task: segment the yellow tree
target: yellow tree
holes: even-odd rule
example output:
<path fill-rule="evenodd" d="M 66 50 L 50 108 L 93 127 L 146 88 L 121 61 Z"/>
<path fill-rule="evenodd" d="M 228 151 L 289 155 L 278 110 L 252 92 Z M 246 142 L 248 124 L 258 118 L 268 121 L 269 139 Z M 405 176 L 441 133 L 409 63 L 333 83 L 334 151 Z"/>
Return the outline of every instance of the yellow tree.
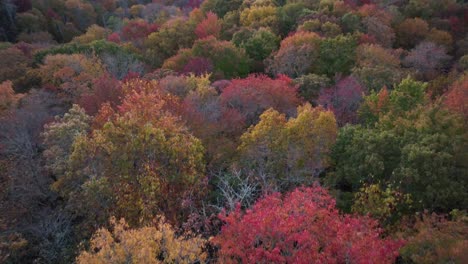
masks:
<path fill-rule="evenodd" d="M 202 250 L 207 241 L 198 237 L 189 238 L 184 236 L 176 236 L 174 229 L 162 219 L 153 226 L 149 226 L 136 229 L 130 229 L 124 219 L 117 222 L 115 218 L 111 218 L 111 224 L 114 226 L 112 231 L 102 228 L 96 232 L 91 240 L 91 250 L 81 252 L 75 261 L 80 264 L 129 263 L 144 263 L 148 264 L 155 263 L 205 263 L 206 255 Z"/>
<path fill-rule="evenodd" d="M 265 111 L 260 117 L 260 122 L 241 136 L 241 144 L 238 149 L 239 153 L 239 164 L 243 170 L 250 171 L 258 177 L 264 189 L 283 189 L 299 184 L 310 183 L 330 164 L 328 155 L 337 135 L 337 125 L 333 113 L 320 107 L 314 108 L 309 104 L 297 108 L 297 117 L 287 120 L 284 115 L 272 109 Z"/>
<path fill-rule="evenodd" d="M 314 108 L 308 103 L 303 106 L 298 107 L 298 113 L 297 118 L 293 118 L 288 121 L 286 128 L 287 129 L 288 147 L 287 151 L 288 155 L 288 170 L 290 173 L 290 177 L 294 177 L 296 181 L 302 181 L 303 177 L 317 176 L 326 168 L 329 166 L 329 158 L 330 150 L 336 140 L 337 132 L 337 124 L 333 112 L 324 109 L 320 107 Z"/>
<path fill-rule="evenodd" d="M 238 149 L 240 153 L 240 160 L 242 168 L 249 171 L 255 171 L 261 181 L 262 187 L 265 189 L 275 188 L 277 184 L 277 178 L 283 178 L 286 172 L 284 170 L 286 165 L 285 146 L 286 141 L 285 137 L 285 128 L 287 121 L 285 115 L 280 113 L 274 109 L 270 108 L 263 113 L 258 124 L 249 128 L 248 131 L 241 136 L 241 144 Z"/>
<path fill-rule="evenodd" d="M 94 24 L 87 29 L 86 33 L 83 34 L 74 38 L 73 38 L 72 42 L 82 44 L 87 44 L 97 40 L 106 39 L 109 34 L 111 33 L 109 29 L 104 28 Z"/>
<path fill-rule="evenodd" d="M 240 14 L 240 21 L 243 26 L 255 28 L 265 27 L 269 27 L 274 31 L 278 26 L 279 21 L 277 15 L 277 8 L 273 6 L 255 6 L 248 8 L 244 9 Z"/>

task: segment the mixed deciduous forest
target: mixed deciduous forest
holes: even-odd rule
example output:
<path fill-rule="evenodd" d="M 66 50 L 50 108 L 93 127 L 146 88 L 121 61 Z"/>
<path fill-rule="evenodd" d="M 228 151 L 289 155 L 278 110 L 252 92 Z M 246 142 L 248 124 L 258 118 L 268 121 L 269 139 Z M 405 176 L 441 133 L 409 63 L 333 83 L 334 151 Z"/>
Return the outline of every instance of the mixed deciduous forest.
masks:
<path fill-rule="evenodd" d="M 460 0 L 0 0 L 0 263 L 380 263 L 468 263 L 468 3 Z"/>

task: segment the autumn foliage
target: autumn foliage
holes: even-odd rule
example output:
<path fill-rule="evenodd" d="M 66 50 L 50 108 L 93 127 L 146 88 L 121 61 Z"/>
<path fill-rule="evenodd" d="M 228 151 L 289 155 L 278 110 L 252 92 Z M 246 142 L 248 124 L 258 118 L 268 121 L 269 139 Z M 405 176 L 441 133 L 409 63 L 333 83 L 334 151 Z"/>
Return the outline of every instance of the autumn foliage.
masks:
<path fill-rule="evenodd" d="M 13 86 L 11 81 L 6 81 L 2 83 L 0 83 L 0 117 L 4 111 L 5 112 L 16 105 L 20 96 L 14 93 Z"/>
<path fill-rule="evenodd" d="M 77 196 L 78 201 L 82 202 L 99 210 L 96 214 L 102 214 L 102 218 L 90 215 L 84 215 L 90 218 L 90 224 L 104 220 L 112 215 L 123 217 L 132 225 L 150 220 L 159 212 L 164 211 L 169 220 L 175 222 L 183 219 L 186 211 L 196 203 L 196 199 L 203 189 L 204 180 L 203 147 L 198 139 L 191 135 L 176 116 L 172 115 L 166 108 L 170 103 L 170 98 L 165 99 L 165 95 L 161 94 L 154 82 L 136 79 L 122 87 L 127 95 L 116 110 L 104 107 L 105 118 L 98 114 L 100 121 L 104 123 L 90 135 L 82 135 L 75 140 L 69 163 L 73 172 L 54 184 L 54 188 L 67 197 Z M 76 186 L 82 186 L 84 192 L 76 192 Z M 95 194 L 96 189 L 101 190 Z"/>
<path fill-rule="evenodd" d="M 181 49 L 178 54 L 170 58 L 163 63 L 163 68 L 174 70 L 180 72 L 186 72 L 194 66 L 187 66 L 190 65 L 194 65 L 197 59 L 203 65 L 213 65 L 209 67 L 205 67 L 205 73 L 213 73 L 214 78 L 219 79 L 241 77 L 246 76 L 249 72 L 249 59 L 244 50 L 236 47 L 230 42 L 217 39 L 211 35 L 205 38 L 197 40 L 194 44 L 191 49 Z"/>
<path fill-rule="evenodd" d="M 80 264 L 97 263 L 122 263 L 130 260 L 133 263 L 192 263 L 198 261 L 202 262 L 206 259 L 206 255 L 202 251 L 206 241 L 197 237 L 192 238 L 180 236 L 177 236 L 173 227 L 166 223 L 163 218 L 155 221 L 154 226 L 149 226 L 131 230 L 123 218 L 118 221 L 114 218 L 111 218 L 112 231 L 104 228 L 99 229 L 93 236 L 91 240 L 91 251 L 82 251 L 75 261 Z"/>
<path fill-rule="evenodd" d="M 291 77 L 296 77 L 311 72 L 316 65 L 315 64 L 318 58 L 318 48 L 320 37 L 316 33 L 310 32 L 298 32 L 282 40 L 278 51 L 274 55 L 268 70 L 274 74 L 285 74 Z"/>
<path fill-rule="evenodd" d="M 129 41 L 139 48 L 143 46 L 144 41 L 148 36 L 150 34 L 158 30 L 158 26 L 155 24 L 151 24 L 143 20 L 132 20 L 125 25 L 122 29 L 121 35 L 121 39 L 125 41 Z M 111 40 L 115 39 L 112 36 Z"/>
<path fill-rule="evenodd" d="M 45 86 L 56 92 L 67 101 L 76 101 L 82 94 L 89 93 L 91 84 L 94 79 L 105 73 L 104 67 L 99 59 L 95 56 L 90 58 L 81 54 L 77 54 L 69 55 L 59 54 L 57 55 L 51 55 L 46 57 L 43 64 L 37 71 Z"/>
<path fill-rule="evenodd" d="M 467 248 L 468 242 L 467 238 L 468 230 L 467 216 L 461 211 L 456 210 L 451 213 L 450 219 L 446 216 L 434 214 L 429 214 L 425 213 L 418 216 L 414 226 L 410 227 L 408 233 L 411 234 L 405 246 L 401 250 L 402 258 L 406 261 L 410 261 L 418 263 L 441 263 L 446 262 L 463 263 L 468 260 L 466 254 L 464 253 Z"/>
<path fill-rule="evenodd" d="M 289 263 L 378 263 L 392 263 L 398 255 L 398 249 L 402 246 L 402 242 L 389 239 L 382 239 L 380 230 L 376 221 L 366 217 L 360 217 L 348 215 L 340 215 L 335 206 L 335 201 L 324 188 L 317 186 L 305 188 L 299 188 L 284 195 L 276 193 L 259 200 L 252 208 L 244 212 L 239 208 L 227 215 L 223 214 L 219 215 L 225 223 L 220 234 L 213 240 L 220 248 L 219 253 L 221 261 L 225 263 L 256 263 L 260 262 Z"/>
<path fill-rule="evenodd" d="M 251 171 L 255 175 L 259 185 L 263 188 L 263 192 L 287 189 L 299 185 L 313 182 L 320 173 L 329 166 L 329 159 L 328 155 L 337 135 L 337 127 L 333 113 L 320 107 L 312 108 L 310 104 L 306 104 L 297 108 L 297 117 L 287 120 L 285 115 L 271 108 L 267 110 L 260 116 L 260 120 L 255 126 L 251 126 L 240 138 L 241 143 L 238 149 L 240 158 L 240 166 L 246 171 Z"/>
<path fill-rule="evenodd" d="M 198 24 L 195 30 L 195 34 L 196 34 L 198 38 L 204 38 L 210 36 L 219 37 L 220 35 L 221 28 L 221 24 L 216 14 L 212 13 L 213 12 L 208 12 L 205 19 Z"/>
<path fill-rule="evenodd" d="M 0 0 L 0 263 L 424 263 L 466 263 L 466 211 L 468 207 L 468 107 L 468 4 L 459 0 Z"/>
<path fill-rule="evenodd" d="M 323 90 L 318 99 L 318 103 L 329 109 L 333 111 L 340 125 L 343 125 L 347 123 L 357 123 L 357 110 L 358 110 L 364 94 L 365 89 L 361 85 L 355 78 L 351 77 L 347 77 L 337 82 L 335 86 Z"/>
<path fill-rule="evenodd" d="M 93 115 L 97 113 L 103 104 L 108 103 L 114 108 L 120 103 L 123 96 L 122 91 L 122 85 L 119 81 L 112 77 L 108 75 L 104 75 L 100 77 L 93 80 L 92 85 L 92 91 L 82 94 L 78 102 L 79 105 L 84 108 L 87 114 Z"/>
<path fill-rule="evenodd" d="M 464 76 L 461 80 L 455 82 L 450 88 L 446 95 L 445 100 L 445 104 L 447 108 L 454 112 L 458 113 L 464 117 L 465 121 L 468 119 L 468 77 Z"/>
<path fill-rule="evenodd" d="M 233 116 L 238 116 L 244 120 L 245 126 L 249 126 L 257 122 L 260 115 L 269 108 L 273 108 L 290 116 L 295 112 L 295 108 L 302 101 L 298 98 L 297 91 L 297 87 L 293 84 L 291 79 L 286 76 L 280 76 L 276 79 L 272 79 L 264 75 L 251 75 L 244 79 L 236 79 L 232 81 L 230 85 L 225 88 L 220 96 L 221 103 L 227 111 L 224 115 Z"/>

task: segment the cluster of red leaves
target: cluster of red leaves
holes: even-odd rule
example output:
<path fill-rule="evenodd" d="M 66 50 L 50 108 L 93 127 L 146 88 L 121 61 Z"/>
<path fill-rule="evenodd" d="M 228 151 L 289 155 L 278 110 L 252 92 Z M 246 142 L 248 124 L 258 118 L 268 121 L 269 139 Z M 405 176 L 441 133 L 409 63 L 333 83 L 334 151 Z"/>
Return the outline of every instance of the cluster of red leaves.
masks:
<path fill-rule="evenodd" d="M 250 209 L 243 213 L 239 207 L 227 216 L 221 213 L 220 217 L 225 223 L 220 233 L 213 241 L 220 247 L 219 254 L 221 262 L 226 263 L 367 263 L 393 263 L 403 242 L 381 237 L 381 232 L 376 221 L 367 217 L 346 215 L 340 215 L 335 206 L 335 201 L 323 187 L 316 186 L 308 188 L 303 187 L 283 196 L 279 193 L 272 194 L 260 200 Z"/>
<path fill-rule="evenodd" d="M 364 89 L 360 83 L 353 77 L 346 77 L 338 82 L 334 87 L 329 88 L 322 91 L 318 100 L 320 104 L 333 111 L 337 120 L 340 125 L 343 125 L 347 123 L 357 123 L 357 111 L 360 105 L 364 93 Z"/>
<path fill-rule="evenodd" d="M 205 19 L 198 24 L 195 30 L 195 34 L 196 34 L 198 38 L 204 38 L 210 36 L 219 37 L 221 30 L 221 23 L 216 14 L 212 13 L 213 12 L 208 12 Z"/>
<path fill-rule="evenodd" d="M 196 75 L 200 75 L 212 72 L 214 68 L 211 60 L 207 58 L 199 57 L 192 57 L 184 67 L 182 71 L 185 74 L 192 73 Z"/>
<path fill-rule="evenodd" d="M 156 24 L 151 24 L 143 20 L 130 20 L 122 29 L 121 35 L 122 39 L 129 41 L 143 39 L 153 32 L 157 31 L 158 27 Z"/>
<path fill-rule="evenodd" d="M 454 112 L 458 113 L 463 116 L 468 121 L 468 77 L 464 77 L 463 79 L 454 83 L 449 89 L 445 97 L 445 104 L 447 108 Z"/>
<path fill-rule="evenodd" d="M 87 114 L 92 115 L 96 114 L 104 103 L 108 103 L 114 108 L 120 103 L 122 95 L 122 91 L 121 84 L 118 80 L 108 75 L 104 75 L 100 77 L 95 79 L 92 84 L 93 88 L 92 92 L 87 93 L 83 94 L 79 100 L 79 105 L 84 108 Z"/>
<path fill-rule="evenodd" d="M 109 42 L 113 42 L 119 44 L 121 42 L 121 38 L 119 34 L 116 32 L 115 32 L 111 34 L 107 37 L 107 39 Z"/>
<path fill-rule="evenodd" d="M 265 75 L 252 75 L 243 79 L 235 79 L 224 89 L 220 97 L 221 103 L 224 109 L 226 119 L 225 123 L 229 123 L 231 118 L 237 119 L 241 118 L 245 120 L 245 125 L 249 126 L 257 122 L 259 117 L 266 109 L 273 108 L 280 112 L 289 115 L 294 114 L 296 108 L 301 102 L 298 96 L 297 87 L 290 78 L 284 75 L 280 75 L 277 79 L 272 79 Z"/>
<path fill-rule="evenodd" d="M 358 41 L 360 45 L 363 44 L 367 43 L 370 44 L 376 44 L 377 41 L 376 40 L 374 36 L 367 34 L 363 34 L 360 36 L 359 37 Z"/>

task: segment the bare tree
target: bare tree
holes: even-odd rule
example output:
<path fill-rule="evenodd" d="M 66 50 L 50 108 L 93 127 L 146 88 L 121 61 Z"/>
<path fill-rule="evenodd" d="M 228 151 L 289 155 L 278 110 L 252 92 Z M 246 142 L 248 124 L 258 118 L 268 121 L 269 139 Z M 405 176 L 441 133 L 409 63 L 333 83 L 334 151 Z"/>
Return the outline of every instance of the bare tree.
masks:
<path fill-rule="evenodd" d="M 100 56 L 108 71 L 114 76 L 118 79 L 123 79 L 129 72 L 136 73 L 140 75 L 144 74 L 145 70 L 145 65 L 137 59 L 130 55 L 121 53 L 115 54 L 109 54 L 105 53 Z"/>
<path fill-rule="evenodd" d="M 259 185 L 252 179 L 254 179 L 250 174 L 246 175 L 242 175 L 242 171 L 233 169 L 230 173 L 219 173 L 215 176 L 217 181 L 217 187 L 221 196 L 221 200 L 218 203 L 217 209 L 225 208 L 229 211 L 234 210 L 237 204 L 241 204 L 242 206 L 249 207 L 254 203 L 256 199 L 259 195 Z"/>
<path fill-rule="evenodd" d="M 20 102 L 20 108 L 12 110 L 8 115 L 0 119 L 0 176 L 1 180 L 0 215 L 0 249 L 14 247 L 19 251 L 26 250 L 19 254 L 7 254 L 6 257 L 15 262 L 19 263 L 30 262 L 31 252 L 36 252 L 36 246 L 41 243 L 37 242 L 42 235 L 32 236 L 31 229 L 43 230 L 43 227 L 37 227 L 43 220 L 44 215 L 53 216 L 50 212 L 41 214 L 45 208 L 50 208 L 50 204 L 54 204 L 55 198 L 49 187 L 52 179 L 44 174 L 42 169 L 40 135 L 43 125 L 52 116 L 61 112 L 63 107 L 58 106 L 52 95 L 45 92 L 32 91 Z M 0 251 L 0 259 L 5 257 Z"/>
<path fill-rule="evenodd" d="M 38 257 L 36 261 L 40 263 L 56 263 L 64 260 L 68 257 L 72 257 L 72 254 L 67 254 L 70 249 L 72 241 L 71 230 L 72 232 L 72 224 L 70 215 L 62 211 L 55 210 L 47 208 L 35 215 L 36 220 L 35 223 L 27 228 L 25 233 L 35 240 L 36 244 Z"/>

